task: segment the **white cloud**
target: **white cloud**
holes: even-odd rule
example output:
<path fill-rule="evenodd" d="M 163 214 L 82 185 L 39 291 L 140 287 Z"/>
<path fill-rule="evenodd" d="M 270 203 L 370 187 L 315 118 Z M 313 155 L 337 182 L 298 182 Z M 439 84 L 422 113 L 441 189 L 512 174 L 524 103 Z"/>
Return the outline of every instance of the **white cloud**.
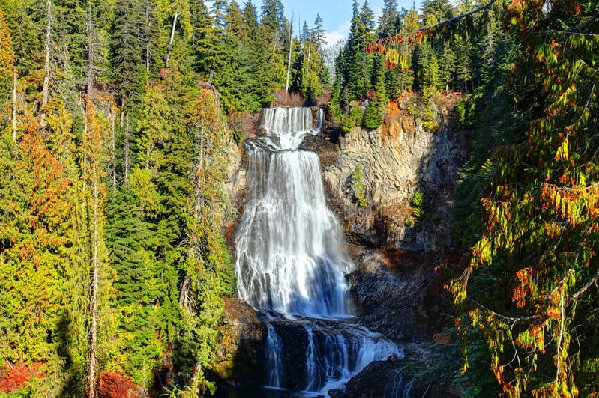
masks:
<path fill-rule="evenodd" d="M 344 40 L 348 37 L 351 25 L 351 22 L 348 20 L 340 25 L 334 30 L 330 32 L 326 32 L 325 37 L 328 46 L 332 46 L 339 42 L 340 40 Z"/>

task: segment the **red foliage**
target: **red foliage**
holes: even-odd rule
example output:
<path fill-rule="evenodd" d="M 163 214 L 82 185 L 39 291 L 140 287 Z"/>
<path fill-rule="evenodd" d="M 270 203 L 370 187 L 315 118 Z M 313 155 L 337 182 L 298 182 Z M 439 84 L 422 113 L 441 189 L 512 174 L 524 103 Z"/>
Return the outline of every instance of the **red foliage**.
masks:
<path fill-rule="evenodd" d="M 36 362 L 31 365 L 19 364 L 9 365 L 5 363 L 0 370 L 0 392 L 9 393 L 17 389 L 26 385 L 26 384 L 31 378 L 36 376 L 40 378 L 44 378 L 44 375 L 38 373 L 42 363 Z"/>
<path fill-rule="evenodd" d="M 120 372 L 105 372 L 101 374 L 98 393 L 99 398 L 142 398 L 142 390 L 124 374 Z"/>

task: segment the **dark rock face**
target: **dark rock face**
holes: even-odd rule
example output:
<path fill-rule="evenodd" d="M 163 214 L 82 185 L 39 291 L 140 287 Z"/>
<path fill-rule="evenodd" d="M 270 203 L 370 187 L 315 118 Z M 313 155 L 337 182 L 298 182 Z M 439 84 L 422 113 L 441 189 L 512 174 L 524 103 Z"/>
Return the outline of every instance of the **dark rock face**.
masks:
<path fill-rule="evenodd" d="M 339 397 L 346 398 L 401 398 L 410 397 L 433 398 L 459 398 L 460 395 L 448 379 L 439 379 L 434 383 L 427 381 L 415 380 L 411 374 L 403 367 L 402 360 L 396 359 L 379 362 L 373 362 L 349 382 L 343 395 L 339 395 Z"/>
<path fill-rule="evenodd" d="M 219 355 L 222 359 L 216 369 L 216 378 L 224 389 L 232 387 L 257 386 L 264 384 L 264 348 L 266 332 L 266 328 L 252 307 L 238 299 L 232 298 L 225 301 L 225 325 L 221 331 L 224 335 L 222 349 Z"/>
<path fill-rule="evenodd" d="M 404 392 L 409 390 L 412 384 L 410 379 L 402 373 L 399 362 L 392 360 L 387 361 L 374 362 L 369 365 L 359 374 L 350 380 L 346 387 L 343 398 L 400 398 L 405 396 Z"/>
<path fill-rule="evenodd" d="M 356 304 L 361 321 L 369 328 L 386 336 L 401 344 L 410 343 L 433 342 L 438 332 L 449 325 L 443 315 L 452 312 L 451 296 L 444 290 L 442 278 L 434 272 L 434 266 L 444 260 L 442 256 L 431 254 L 421 254 L 391 250 L 362 249 L 355 256 L 360 267 L 351 275 L 351 292 Z"/>
<path fill-rule="evenodd" d="M 293 366 L 285 366 L 283 369 L 281 384 L 291 390 L 296 391 L 301 391 L 307 385 L 306 376 L 306 352 L 307 332 L 302 326 L 292 322 L 283 322 L 279 321 L 274 325 L 275 329 L 281 340 L 283 348 L 282 357 L 282 363 Z"/>

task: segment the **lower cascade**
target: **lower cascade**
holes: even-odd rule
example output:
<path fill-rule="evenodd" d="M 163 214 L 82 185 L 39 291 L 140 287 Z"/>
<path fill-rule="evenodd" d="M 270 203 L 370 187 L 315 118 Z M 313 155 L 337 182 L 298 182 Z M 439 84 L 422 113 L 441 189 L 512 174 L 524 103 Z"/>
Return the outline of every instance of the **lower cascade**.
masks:
<path fill-rule="evenodd" d="M 393 343 L 359 325 L 353 316 L 345 275 L 355 267 L 344 251 L 341 230 L 333 213 L 327 208 L 318 157 L 316 153 L 298 149 L 305 135 L 318 133 L 322 124 L 322 109 L 315 112 L 310 108 L 274 108 L 263 110 L 263 136 L 247 142 L 248 164 L 248 197 L 236 237 L 236 269 L 239 297 L 254 307 L 262 316 L 266 325 L 267 335 L 265 345 L 265 383 L 268 388 L 286 390 L 300 396 L 313 396 L 325 394 L 331 389 L 343 389 L 348 380 L 374 361 L 386 360 L 390 356 L 403 357 L 402 350 Z"/>

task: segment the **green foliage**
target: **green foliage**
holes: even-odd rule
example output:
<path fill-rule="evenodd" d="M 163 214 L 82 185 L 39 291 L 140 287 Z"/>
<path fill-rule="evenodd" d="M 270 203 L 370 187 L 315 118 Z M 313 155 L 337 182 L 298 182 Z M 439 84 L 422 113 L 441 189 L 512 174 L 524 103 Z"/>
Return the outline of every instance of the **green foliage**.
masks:
<path fill-rule="evenodd" d="M 362 121 L 364 116 L 364 112 L 360 106 L 352 106 L 349 114 L 344 114 L 342 117 L 342 130 L 346 133 L 350 133 L 351 129 L 362 124 Z"/>
<path fill-rule="evenodd" d="M 487 164 L 488 174 L 482 202 L 484 213 L 483 224 L 463 279 L 454 281 L 456 301 L 468 313 L 460 327 L 466 338 L 470 330 L 478 329 L 490 356 L 489 366 L 505 396 L 591 396 L 596 390 L 596 381 L 589 372 L 597 361 L 596 332 L 591 332 L 596 320 L 594 311 L 581 313 L 580 308 L 588 309 L 597 303 L 597 291 L 588 287 L 597 280 L 596 244 L 597 168 L 597 144 L 594 140 L 599 113 L 594 92 L 598 74 L 590 65 L 597 65 L 597 53 L 590 50 L 598 44 L 596 36 L 598 5 L 594 2 L 576 2 L 558 1 L 547 11 L 540 2 L 513 3 L 507 10 L 503 24 L 512 39 L 522 43 L 512 47 L 513 60 L 500 72 L 509 85 L 511 92 L 500 94 L 499 87 L 492 90 L 480 126 L 491 127 L 482 138 L 502 144 Z M 513 119 L 521 121 L 500 135 L 502 124 Z M 491 109 L 500 105 L 501 114 Z M 505 50 L 498 46 L 498 55 Z"/>
<path fill-rule="evenodd" d="M 113 64 L 111 68 L 113 79 L 118 85 L 118 92 L 124 104 L 131 98 L 140 99 L 147 77 L 147 68 L 152 60 L 148 58 L 151 32 L 150 27 L 155 25 L 153 18 L 153 8 L 151 3 L 132 0 L 119 0 L 117 4 L 111 38 L 111 49 Z"/>
<path fill-rule="evenodd" d="M 382 106 L 379 100 L 375 100 L 367 107 L 362 120 L 362 126 L 369 130 L 373 130 L 377 128 L 381 125 L 383 119 L 382 110 Z"/>
<path fill-rule="evenodd" d="M 0 1 L 0 92 L 7 101 L 1 111 L 0 178 L 0 276 L 1 322 L 0 366 L 22 366 L 39 370 L 25 387 L 11 392 L 11 396 L 47 396 L 78 397 L 86 395 L 90 358 L 97 360 L 96 381 L 104 370 L 120 371 L 147 390 L 162 388 L 154 383 L 156 371 L 166 360 L 170 348 L 185 340 L 177 354 L 177 364 L 187 361 L 195 366 L 177 368 L 177 385 L 195 395 L 208 386 L 203 371 L 216 364 L 224 308 L 223 297 L 232 294 L 234 279 L 232 265 L 221 231 L 230 209 L 222 187 L 226 174 L 225 148 L 230 135 L 221 118 L 218 101 L 213 91 L 198 88 L 199 73 L 209 74 L 216 58 L 197 60 L 216 31 L 207 29 L 209 15 L 202 2 L 167 4 L 163 2 L 122 0 L 81 4 L 67 0 L 44 2 L 44 8 L 29 2 Z M 12 99 L 14 54 L 18 54 L 16 127 L 13 131 Z M 258 108 L 263 93 L 238 105 Z M 49 86 L 47 102 L 41 106 L 42 86 L 47 79 Z M 48 71 L 44 59 L 46 31 L 50 45 Z M 232 7 L 230 17 L 233 24 L 235 11 Z M 240 33 L 231 26 L 231 36 Z M 8 14 L 6 25 L 1 12 Z"/>
<path fill-rule="evenodd" d="M 416 207 L 420 207 L 423 205 L 424 201 L 424 193 L 423 195 L 422 191 L 417 191 L 414 196 L 414 197 L 411 202 L 412 206 Z"/>
<path fill-rule="evenodd" d="M 411 204 L 414 208 L 412 212 L 413 217 L 421 218 L 423 217 L 425 213 L 423 207 L 425 204 L 424 197 L 424 193 L 423 195 L 422 191 L 417 191 L 414 196 L 414 197 L 411 202 Z"/>
<path fill-rule="evenodd" d="M 475 104 L 472 96 L 468 96 L 464 99 L 460 99 L 455 105 L 454 108 L 454 123 L 455 127 L 460 129 L 469 128 L 473 127 L 475 122 Z"/>
<path fill-rule="evenodd" d="M 366 194 L 363 181 L 363 177 L 362 170 L 360 166 L 356 166 L 352 174 L 352 178 L 353 182 L 352 187 L 354 191 L 354 195 L 360 207 L 366 207 L 368 204 L 366 198 Z"/>
<path fill-rule="evenodd" d="M 222 188 L 226 179 L 226 149 L 230 135 L 219 111 L 255 111 L 273 101 L 273 92 L 285 86 L 289 45 L 292 51 L 291 89 L 314 101 L 327 90 L 327 72 L 323 62 L 324 30 L 320 16 L 293 41 L 281 0 L 264 1 L 260 16 L 252 2 L 217 1 L 212 15 L 203 1 L 126 0 L 92 1 L 55 0 L 48 2 L 0 0 L 0 128 L 0 364 L 40 367 L 40 374 L 10 396 L 84 396 L 91 357 L 97 358 L 99 370 L 120 370 L 148 389 L 154 388 L 153 372 L 172 357 L 177 377 L 169 392 L 195 397 L 214 390 L 204 372 L 218 363 L 225 296 L 232 294 L 234 283 L 233 265 L 221 232 L 231 209 Z M 436 26 L 418 34 L 419 22 L 431 25 L 472 9 L 470 2 L 425 1 L 419 16 L 416 10 L 398 12 L 395 0 L 387 0 L 377 26 L 367 2 L 354 1 L 349 39 L 335 62 L 336 78 L 329 110 L 346 133 L 356 126 L 379 127 L 390 99 L 397 99 L 404 90 L 420 90 L 409 109 L 429 131 L 438 131 L 435 103 L 438 92 L 456 90 L 469 94 L 455 106 L 455 126 L 478 130 L 472 157 L 462 171 L 455 210 L 454 241 L 461 248 L 473 248 L 464 279 L 452 282 L 457 304 L 465 311 L 458 326 L 465 340 L 467 372 L 457 377 L 467 395 L 592 396 L 597 390 L 598 336 L 597 258 L 598 117 L 597 102 L 597 5 L 595 1 L 515 2 L 506 10 L 500 1 L 452 24 L 444 33 Z M 358 206 L 367 206 L 362 170 L 357 166 L 351 176 Z M 414 218 L 425 216 L 426 201 L 414 199 Z M 93 271 L 98 271 L 98 285 L 91 290 Z M 91 346 L 91 329 L 97 331 L 97 346 Z M 17 102 L 12 101 L 14 71 Z"/>

